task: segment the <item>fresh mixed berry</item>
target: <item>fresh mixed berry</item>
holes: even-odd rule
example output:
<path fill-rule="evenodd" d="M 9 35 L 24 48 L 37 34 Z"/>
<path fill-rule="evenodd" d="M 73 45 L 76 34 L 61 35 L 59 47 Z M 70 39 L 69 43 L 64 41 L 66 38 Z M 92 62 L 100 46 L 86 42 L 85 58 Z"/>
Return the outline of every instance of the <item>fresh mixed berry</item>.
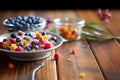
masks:
<path fill-rule="evenodd" d="M 3 49 L 9 50 L 12 51 L 33 51 L 42 50 L 49 49 L 53 47 L 57 44 L 57 40 L 56 36 L 50 35 L 52 34 L 48 34 L 45 32 L 41 32 L 37 31 L 33 32 L 29 32 L 17 31 L 19 32 L 12 33 L 7 37 L 3 39 L 0 43 L 0 48 Z"/>

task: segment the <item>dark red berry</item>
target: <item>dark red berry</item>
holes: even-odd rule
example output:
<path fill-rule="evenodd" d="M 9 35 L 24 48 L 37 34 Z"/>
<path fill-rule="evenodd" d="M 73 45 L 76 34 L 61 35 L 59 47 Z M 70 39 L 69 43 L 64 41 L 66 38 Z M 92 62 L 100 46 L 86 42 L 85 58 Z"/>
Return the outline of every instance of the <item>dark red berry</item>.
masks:
<path fill-rule="evenodd" d="M 18 31 L 18 35 L 20 36 L 24 34 L 23 33 L 22 31 Z"/>
<path fill-rule="evenodd" d="M 52 46 L 52 44 L 50 43 L 46 43 L 44 48 L 47 49 L 51 48 Z"/>
<path fill-rule="evenodd" d="M 12 38 L 10 38 L 10 42 L 12 43 L 16 43 L 16 39 Z"/>
<path fill-rule="evenodd" d="M 59 59 L 60 58 L 60 54 L 59 53 L 55 53 L 54 56 L 55 59 Z"/>
<path fill-rule="evenodd" d="M 8 40 L 9 39 L 5 38 L 4 37 L 3 42 L 8 41 Z"/>
<path fill-rule="evenodd" d="M 23 51 L 24 49 L 20 46 L 19 46 L 14 50 L 17 51 Z"/>

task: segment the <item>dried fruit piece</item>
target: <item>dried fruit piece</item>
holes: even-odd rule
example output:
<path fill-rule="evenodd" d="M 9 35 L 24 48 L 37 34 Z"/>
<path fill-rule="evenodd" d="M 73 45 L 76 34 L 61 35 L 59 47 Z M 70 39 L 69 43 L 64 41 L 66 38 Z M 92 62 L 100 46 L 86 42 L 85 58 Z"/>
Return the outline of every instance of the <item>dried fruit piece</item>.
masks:
<path fill-rule="evenodd" d="M 85 73 L 80 73 L 80 77 L 83 78 L 85 77 Z"/>
<path fill-rule="evenodd" d="M 67 61 L 70 62 L 73 60 L 70 58 L 68 58 Z"/>
<path fill-rule="evenodd" d="M 80 48 L 76 47 L 76 51 L 80 50 L 78 49 Z"/>

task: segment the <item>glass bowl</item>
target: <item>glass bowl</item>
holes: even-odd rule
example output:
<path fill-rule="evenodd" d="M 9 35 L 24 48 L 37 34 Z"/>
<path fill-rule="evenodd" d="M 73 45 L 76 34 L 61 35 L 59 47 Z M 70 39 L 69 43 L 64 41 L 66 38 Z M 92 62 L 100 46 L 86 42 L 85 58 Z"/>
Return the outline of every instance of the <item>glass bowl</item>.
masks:
<path fill-rule="evenodd" d="M 42 18 L 43 17 L 31 16 L 18 16 L 16 17 L 10 17 L 6 19 L 3 21 L 3 25 L 5 25 L 8 29 L 10 31 L 19 31 L 19 30 L 24 31 L 35 30 L 39 30 L 37 29 L 42 30 L 46 27 L 47 20 L 46 22 L 46 19 Z"/>
<path fill-rule="evenodd" d="M 69 18 L 71 17 L 66 17 L 64 18 L 55 18 L 53 21 L 54 24 L 56 28 L 57 33 L 61 35 L 65 43 L 65 41 L 67 41 L 76 40 L 81 38 L 81 36 L 82 26 L 83 28 L 85 24 L 85 20 L 82 18 L 75 17 Z"/>

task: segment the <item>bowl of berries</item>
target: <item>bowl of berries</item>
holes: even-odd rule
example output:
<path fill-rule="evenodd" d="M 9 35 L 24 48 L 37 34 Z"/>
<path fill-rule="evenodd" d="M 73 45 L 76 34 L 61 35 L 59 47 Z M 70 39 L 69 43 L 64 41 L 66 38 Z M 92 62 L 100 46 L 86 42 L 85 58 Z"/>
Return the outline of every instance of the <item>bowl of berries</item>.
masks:
<path fill-rule="evenodd" d="M 5 53 L 12 59 L 22 61 L 30 61 L 43 59 L 48 57 L 51 53 L 51 51 L 61 46 L 63 42 L 63 41 L 60 35 L 56 34 L 56 33 L 41 31 L 25 31 L 27 32 L 19 31 L 15 31 L 17 32 L 13 32 L 0 35 L 0 51 Z"/>
<path fill-rule="evenodd" d="M 3 25 L 5 25 L 8 29 L 10 31 L 18 31 L 19 30 L 26 31 L 39 29 L 40 30 L 41 29 L 42 30 L 46 27 L 46 23 L 47 23 L 46 19 L 42 18 L 43 17 L 31 16 L 19 16 L 15 17 L 10 17 L 6 19 L 3 21 Z"/>

